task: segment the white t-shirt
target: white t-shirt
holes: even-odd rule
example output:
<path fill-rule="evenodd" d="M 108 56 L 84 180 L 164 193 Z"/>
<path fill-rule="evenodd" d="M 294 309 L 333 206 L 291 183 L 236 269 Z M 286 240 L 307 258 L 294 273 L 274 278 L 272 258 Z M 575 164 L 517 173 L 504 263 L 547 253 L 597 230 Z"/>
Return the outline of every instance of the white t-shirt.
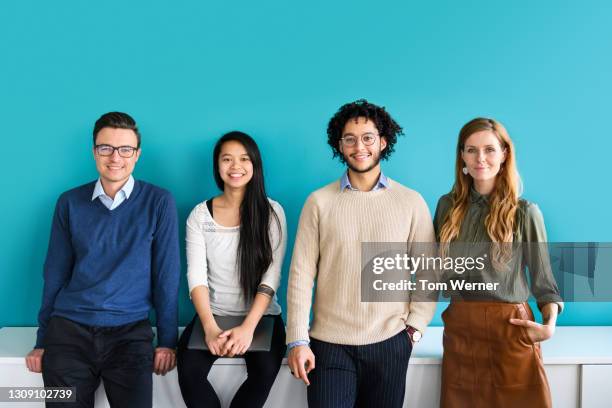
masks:
<path fill-rule="evenodd" d="M 245 305 L 242 295 L 242 290 L 236 261 L 239 238 L 239 226 L 231 227 L 222 226 L 216 223 L 210 213 L 205 201 L 195 207 L 188 218 L 186 226 L 187 279 L 190 293 L 196 287 L 202 285 L 208 287 L 209 291 L 210 304 L 213 314 L 221 316 L 236 315 L 246 315 L 252 305 L 252 301 Z M 280 232 L 274 216 L 270 216 L 270 236 L 273 253 L 272 263 L 264 274 L 260 283 L 268 286 L 276 292 L 279 286 L 283 259 L 285 254 L 287 238 L 286 220 L 283 208 L 278 202 L 268 199 L 280 222 Z M 275 293 L 265 314 L 277 315 L 282 312 Z"/>

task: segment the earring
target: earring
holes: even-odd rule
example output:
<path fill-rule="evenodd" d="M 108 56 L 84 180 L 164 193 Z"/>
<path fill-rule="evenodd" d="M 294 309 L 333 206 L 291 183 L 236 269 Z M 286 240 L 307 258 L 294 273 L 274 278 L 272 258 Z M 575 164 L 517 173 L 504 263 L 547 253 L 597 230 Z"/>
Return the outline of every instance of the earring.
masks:
<path fill-rule="evenodd" d="M 462 171 L 464 175 L 468 175 L 468 170 L 466 166 L 464 166 L 462 170 Z"/>

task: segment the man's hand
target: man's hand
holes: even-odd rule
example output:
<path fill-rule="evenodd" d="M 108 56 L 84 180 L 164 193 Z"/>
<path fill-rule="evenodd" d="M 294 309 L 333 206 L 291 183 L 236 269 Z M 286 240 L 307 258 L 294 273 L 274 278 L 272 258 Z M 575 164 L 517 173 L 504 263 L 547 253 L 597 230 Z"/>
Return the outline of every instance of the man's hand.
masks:
<path fill-rule="evenodd" d="M 45 349 L 39 348 L 35 348 L 27 354 L 26 359 L 26 365 L 28 369 L 32 372 L 37 373 L 42 373 L 42 357 Z"/>
<path fill-rule="evenodd" d="M 315 357 L 310 347 L 306 345 L 293 347 L 290 351 L 288 358 L 288 364 L 292 374 L 297 379 L 302 379 L 307 386 L 310 385 L 307 374 L 315 368 Z"/>
<path fill-rule="evenodd" d="M 153 365 L 155 374 L 160 375 L 164 375 L 168 372 L 172 370 L 176 365 L 176 357 L 175 350 L 173 349 L 162 347 L 157 347 L 155 350 L 154 363 Z"/>
<path fill-rule="evenodd" d="M 223 348 L 223 353 L 229 357 L 233 357 L 235 355 L 240 355 L 245 353 L 250 346 L 253 339 L 254 329 L 241 325 L 222 332 L 219 336 L 219 338 L 227 339 Z"/>

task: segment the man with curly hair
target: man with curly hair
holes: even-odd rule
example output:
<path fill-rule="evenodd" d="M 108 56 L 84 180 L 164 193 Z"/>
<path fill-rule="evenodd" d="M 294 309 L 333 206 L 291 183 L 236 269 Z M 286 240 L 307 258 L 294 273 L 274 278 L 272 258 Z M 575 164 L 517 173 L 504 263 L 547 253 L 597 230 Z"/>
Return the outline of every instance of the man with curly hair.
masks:
<path fill-rule="evenodd" d="M 309 407 L 343 407 L 366 406 L 401 407 L 404 401 L 406 372 L 413 345 L 420 339 L 434 313 L 435 302 L 361 302 L 361 242 L 433 242 L 435 238 L 432 220 L 427 206 L 420 194 L 385 176 L 381 170 L 380 161 L 390 157 L 402 129 L 386 110 L 365 100 L 360 100 L 343 105 L 328 123 L 327 135 L 334 156 L 349 167 L 340 179 L 316 191 L 309 196 L 302 210 L 291 264 L 287 298 L 288 308 L 287 343 L 290 350 L 288 359 L 293 375 L 309 385 L 307 392 Z M 315 314 L 309 331 L 311 306 Z M 312 295 L 315 279 L 317 284 L 313 303 Z"/>

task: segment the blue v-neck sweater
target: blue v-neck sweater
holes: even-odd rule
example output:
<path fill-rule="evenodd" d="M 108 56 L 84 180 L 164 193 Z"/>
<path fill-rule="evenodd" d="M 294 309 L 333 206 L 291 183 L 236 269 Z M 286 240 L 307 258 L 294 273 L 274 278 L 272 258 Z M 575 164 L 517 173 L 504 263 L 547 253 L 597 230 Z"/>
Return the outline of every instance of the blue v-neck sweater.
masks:
<path fill-rule="evenodd" d="M 178 321 L 177 304 L 180 270 L 177 216 L 174 200 L 169 192 L 146 182 L 136 181 L 131 196 L 111 212 L 97 199 L 91 201 L 95 181 L 63 193 L 58 200 L 54 213 L 47 256 L 44 266 L 44 285 L 36 347 L 44 349 L 44 333 L 49 320 L 53 316 L 64 317 L 89 326 L 118 326 L 146 319 L 151 308 L 155 308 L 158 331 L 158 345 L 164 347 L 176 347 Z"/>

